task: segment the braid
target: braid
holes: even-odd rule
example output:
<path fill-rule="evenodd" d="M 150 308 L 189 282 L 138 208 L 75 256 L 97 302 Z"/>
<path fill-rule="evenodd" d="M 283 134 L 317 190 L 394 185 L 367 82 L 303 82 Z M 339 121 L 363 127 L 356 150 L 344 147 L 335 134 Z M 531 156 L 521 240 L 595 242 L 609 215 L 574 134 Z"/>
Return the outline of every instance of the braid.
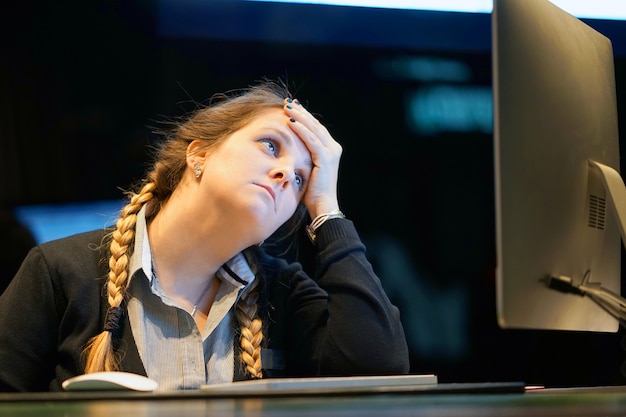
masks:
<path fill-rule="evenodd" d="M 259 279 L 255 279 L 251 284 L 250 288 L 240 299 L 236 307 L 236 316 L 240 327 L 241 337 L 240 343 L 242 364 L 250 374 L 253 379 L 260 379 L 264 376 L 262 374 L 261 351 L 261 343 L 263 339 L 263 334 L 262 330 L 263 326 L 262 320 L 258 316 L 258 304 L 259 292 L 257 287 Z"/>
<path fill-rule="evenodd" d="M 130 254 L 133 250 L 137 214 L 146 202 L 150 201 L 153 197 L 152 192 L 155 187 L 155 182 L 148 182 L 138 194 L 133 194 L 129 202 L 122 210 L 115 229 L 111 234 L 109 266 L 110 270 L 106 286 L 109 307 L 105 321 L 105 330 L 90 340 L 86 347 L 87 360 L 84 373 L 90 373 L 102 371 L 111 371 L 119 369 L 119 361 L 115 354 L 112 344 L 112 331 L 119 326 L 121 306 L 124 300 L 125 292 L 129 282 L 128 270 Z"/>

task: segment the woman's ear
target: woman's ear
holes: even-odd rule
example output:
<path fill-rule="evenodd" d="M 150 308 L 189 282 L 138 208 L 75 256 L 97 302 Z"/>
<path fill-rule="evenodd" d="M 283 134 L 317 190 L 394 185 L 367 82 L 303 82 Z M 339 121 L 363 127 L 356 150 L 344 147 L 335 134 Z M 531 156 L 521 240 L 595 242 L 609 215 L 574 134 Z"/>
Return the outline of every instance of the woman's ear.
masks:
<path fill-rule="evenodd" d="M 205 144 L 199 140 L 193 140 L 188 146 L 186 156 L 186 163 L 189 169 L 193 172 L 195 177 L 199 178 L 202 172 L 206 158 L 208 154 L 208 151 Z"/>

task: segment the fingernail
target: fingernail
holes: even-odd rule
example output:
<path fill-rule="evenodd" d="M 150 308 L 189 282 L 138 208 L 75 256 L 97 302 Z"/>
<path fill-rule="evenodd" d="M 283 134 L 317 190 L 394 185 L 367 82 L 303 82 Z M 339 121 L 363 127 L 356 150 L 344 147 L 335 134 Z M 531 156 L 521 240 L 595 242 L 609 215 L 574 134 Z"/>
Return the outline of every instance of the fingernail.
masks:
<path fill-rule="evenodd" d="M 287 102 L 292 103 L 293 101 L 290 97 L 289 99 L 288 97 Z"/>
<path fill-rule="evenodd" d="M 294 123 L 297 121 L 293 118 L 288 119 L 290 120 L 290 122 Z"/>
<path fill-rule="evenodd" d="M 294 101 L 296 104 L 300 104 L 300 103 L 296 98 Z"/>
<path fill-rule="evenodd" d="M 287 110 L 288 109 L 292 109 L 292 106 L 288 105 L 286 105 Z"/>

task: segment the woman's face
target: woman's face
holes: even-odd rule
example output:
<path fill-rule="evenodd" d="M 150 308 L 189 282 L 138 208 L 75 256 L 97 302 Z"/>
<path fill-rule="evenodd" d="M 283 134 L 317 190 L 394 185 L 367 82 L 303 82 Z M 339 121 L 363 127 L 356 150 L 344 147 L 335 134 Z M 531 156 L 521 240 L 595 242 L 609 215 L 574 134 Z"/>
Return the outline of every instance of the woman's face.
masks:
<path fill-rule="evenodd" d="M 307 183 L 312 167 L 311 156 L 303 142 L 289 126 L 291 122 L 282 109 L 271 109 L 262 113 L 243 128 L 234 133 L 215 149 L 206 155 L 203 161 L 201 181 L 202 198 L 206 199 L 207 207 L 216 207 L 218 215 L 234 220 L 228 224 L 236 224 L 235 229 L 240 228 L 250 240 L 249 245 L 255 244 L 267 238 L 293 215 L 306 190 Z"/>

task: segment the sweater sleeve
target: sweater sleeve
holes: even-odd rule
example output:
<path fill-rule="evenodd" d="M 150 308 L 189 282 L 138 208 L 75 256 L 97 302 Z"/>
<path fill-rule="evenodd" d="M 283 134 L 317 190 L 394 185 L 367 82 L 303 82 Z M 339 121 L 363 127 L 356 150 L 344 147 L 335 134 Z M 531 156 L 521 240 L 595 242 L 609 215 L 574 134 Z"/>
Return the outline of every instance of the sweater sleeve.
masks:
<path fill-rule="evenodd" d="M 0 391 L 59 391 L 63 380 L 82 373 L 82 352 L 88 339 L 102 330 L 102 291 L 105 272 L 98 247 L 103 235 L 103 231 L 95 231 L 46 243 L 32 249 L 6 290 L 0 297 Z"/>
<path fill-rule="evenodd" d="M 287 304 L 292 327 L 290 332 L 294 346 L 296 367 L 308 363 L 312 374 L 323 375 L 371 375 L 407 373 L 409 369 L 409 355 L 398 309 L 391 303 L 365 255 L 365 249 L 351 221 L 343 219 L 333 219 L 324 223 L 318 230 L 317 238 L 318 252 L 314 279 L 309 278 L 301 268 L 293 268 L 290 280 L 291 293 Z"/>
<path fill-rule="evenodd" d="M 54 302 L 53 289 L 45 259 L 39 247 L 31 250 L 18 272 L 0 298 L 0 391 L 47 391 L 49 381 L 53 379 L 56 356 L 56 342 L 58 325 L 58 318 Z"/>

